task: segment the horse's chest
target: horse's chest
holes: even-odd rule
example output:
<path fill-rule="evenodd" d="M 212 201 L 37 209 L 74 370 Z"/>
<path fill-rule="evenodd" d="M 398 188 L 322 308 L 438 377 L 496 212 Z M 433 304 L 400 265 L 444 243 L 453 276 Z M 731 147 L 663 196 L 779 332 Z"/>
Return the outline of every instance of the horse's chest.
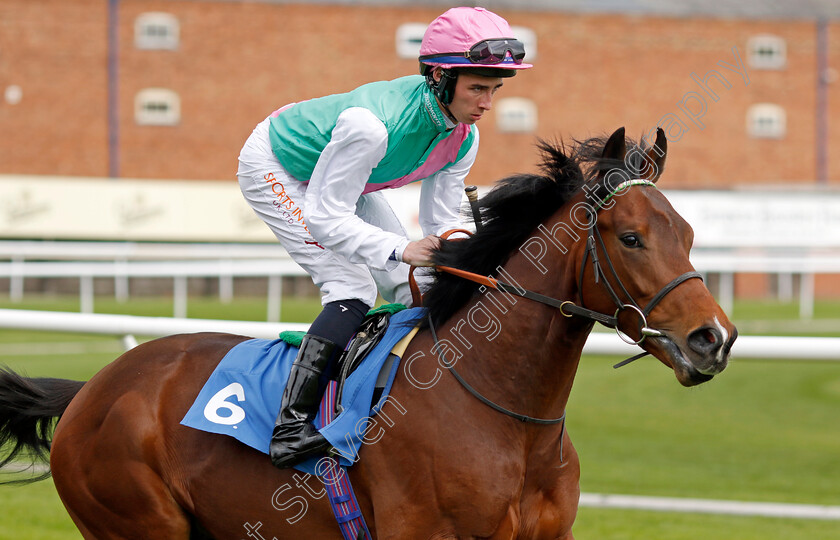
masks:
<path fill-rule="evenodd" d="M 575 517 L 578 495 L 577 484 L 567 486 L 557 477 L 553 490 L 546 487 L 535 487 L 521 477 L 517 479 L 502 475 L 480 481 L 470 484 L 461 484 L 459 505 L 448 504 L 447 513 L 453 508 L 461 507 L 457 538 L 486 538 L 496 540 L 506 540 L 523 539 L 534 540 L 562 538 L 570 529 Z M 453 496 L 452 501 L 458 500 Z"/>
<path fill-rule="evenodd" d="M 485 480 L 482 488 L 474 492 L 476 513 L 480 514 L 487 530 L 475 536 L 496 539 L 522 539 L 535 540 L 564 538 L 570 534 L 577 510 L 579 497 L 579 466 L 576 453 L 572 451 L 566 457 L 566 461 L 531 463 L 517 475 L 498 474 L 494 479 L 480 475 Z"/>

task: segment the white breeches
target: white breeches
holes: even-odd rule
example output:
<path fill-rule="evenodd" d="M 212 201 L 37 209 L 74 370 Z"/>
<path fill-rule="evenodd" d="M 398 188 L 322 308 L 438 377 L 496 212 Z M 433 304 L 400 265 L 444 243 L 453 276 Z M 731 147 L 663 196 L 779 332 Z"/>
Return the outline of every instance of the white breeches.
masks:
<path fill-rule="evenodd" d="M 238 178 L 242 192 L 255 213 L 265 222 L 292 258 L 307 271 L 320 291 L 322 304 L 340 300 L 357 299 L 372 307 L 379 292 L 386 301 L 411 305 L 411 296 L 408 285 L 408 264 L 399 264 L 391 271 L 374 270 L 360 264 L 351 263 L 344 257 L 320 246 L 310 234 L 305 224 L 303 208 L 307 185 L 288 174 L 271 151 L 268 132 L 268 119 L 256 127 L 243 148 L 239 158 Z M 387 231 L 406 236 L 403 225 L 380 191 L 360 196 L 356 206 L 356 214 L 365 222 Z"/>

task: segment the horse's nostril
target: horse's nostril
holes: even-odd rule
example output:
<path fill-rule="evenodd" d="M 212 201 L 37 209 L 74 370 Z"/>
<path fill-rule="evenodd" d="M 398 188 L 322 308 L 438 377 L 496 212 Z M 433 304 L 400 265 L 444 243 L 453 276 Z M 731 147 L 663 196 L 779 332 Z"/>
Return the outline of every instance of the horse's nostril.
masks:
<path fill-rule="evenodd" d="M 715 352 L 723 346 L 723 339 L 719 331 L 713 327 L 706 327 L 695 330 L 688 337 L 688 345 L 695 353 L 707 355 Z"/>
<path fill-rule="evenodd" d="M 731 349 L 738 335 L 738 333 L 737 328 L 733 330 L 732 335 L 725 345 L 724 346 L 724 354 L 728 355 L 731 351 Z"/>

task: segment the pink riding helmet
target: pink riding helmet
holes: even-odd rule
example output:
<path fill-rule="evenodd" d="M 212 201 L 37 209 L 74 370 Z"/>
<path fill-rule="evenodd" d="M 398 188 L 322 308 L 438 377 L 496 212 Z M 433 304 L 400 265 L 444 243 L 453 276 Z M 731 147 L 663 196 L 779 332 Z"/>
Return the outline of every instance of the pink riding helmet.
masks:
<path fill-rule="evenodd" d="M 420 52 L 421 72 L 425 75 L 431 67 L 455 68 L 485 67 L 514 70 L 532 68 L 531 64 L 521 63 L 524 56 L 524 45 L 514 38 L 510 26 L 506 20 L 492 12 L 480 7 L 456 7 L 449 10 L 434 20 L 425 31 L 421 44 Z"/>

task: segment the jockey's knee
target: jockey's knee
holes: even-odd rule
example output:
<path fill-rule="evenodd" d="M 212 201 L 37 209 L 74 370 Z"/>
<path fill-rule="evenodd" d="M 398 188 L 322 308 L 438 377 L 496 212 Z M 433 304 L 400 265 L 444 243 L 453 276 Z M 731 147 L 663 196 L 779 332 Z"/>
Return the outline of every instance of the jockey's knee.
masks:
<path fill-rule="evenodd" d="M 308 333 L 328 340 L 338 345 L 342 348 L 347 344 L 371 307 L 357 299 L 335 301 L 325 304 L 322 311 L 311 325 Z"/>

